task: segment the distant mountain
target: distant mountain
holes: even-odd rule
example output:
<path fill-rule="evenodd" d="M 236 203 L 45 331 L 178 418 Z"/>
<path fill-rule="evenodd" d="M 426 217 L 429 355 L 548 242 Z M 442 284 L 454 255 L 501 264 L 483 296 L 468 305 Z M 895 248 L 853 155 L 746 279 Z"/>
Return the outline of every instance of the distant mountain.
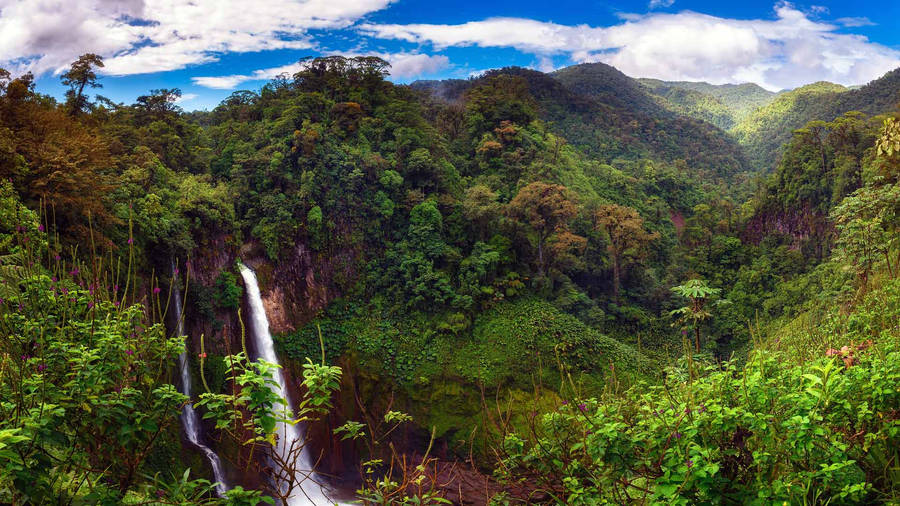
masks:
<path fill-rule="evenodd" d="M 540 110 L 540 117 L 569 142 L 599 161 L 652 159 L 673 163 L 683 163 L 694 172 L 721 178 L 728 178 L 749 168 L 739 145 L 724 132 L 709 123 L 680 115 L 663 107 L 641 84 L 610 66 L 597 63 L 565 68 L 551 74 L 515 67 L 491 71 L 476 80 L 416 81 L 411 86 L 441 100 L 455 101 L 462 98 L 466 90 L 480 81 L 501 74 L 513 75 L 524 79 Z"/>
<path fill-rule="evenodd" d="M 814 120 L 830 121 L 849 111 L 860 111 L 869 115 L 885 114 L 895 111 L 900 100 L 900 69 L 896 69 L 862 87 L 853 89 L 827 82 L 819 82 L 779 94 L 772 102 L 749 115 L 731 130 L 745 149 L 750 162 L 757 168 L 768 170 L 775 167 L 780 149 L 790 138 L 793 131 Z"/>
<path fill-rule="evenodd" d="M 570 142 L 601 161 L 648 158 L 672 162 L 682 160 L 693 169 L 725 175 L 749 169 L 768 171 L 776 166 L 782 148 L 795 130 L 814 120 L 828 121 L 854 110 L 873 115 L 893 112 L 900 101 L 900 68 L 864 86 L 849 88 L 829 82 L 819 82 L 776 94 L 752 83 L 717 85 L 701 82 L 670 82 L 652 79 L 633 79 L 607 64 L 595 63 L 571 66 L 549 74 L 521 68 L 509 68 L 488 72 L 481 80 L 500 73 L 517 75 L 525 79 L 541 110 L 541 117 Z M 443 100 L 457 100 L 479 79 L 415 82 L 412 86 Z"/>
<path fill-rule="evenodd" d="M 670 82 L 653 79 L 642 78 L 636 80 L 655 96 L 662 107 L 682 115 L 709 122 L 725 130 L 729 130 L 757 109 L 766 105 L 774 99 L 777 94 L 752 83 L 716 85 L 703 82 Z"/>
<path fill-rule="evenodd" d="M 611 66 L 601 63 L 573 65 L 556 71 L 550 75 L 559 81 L 568 89 L 576 93 L 594 98 L 601 103 L 614 107 L 642 113 L 651 116 L 671 116 L 667 110 L 659 105 L 656 101 L 638 81 L 628 76 Z"/>

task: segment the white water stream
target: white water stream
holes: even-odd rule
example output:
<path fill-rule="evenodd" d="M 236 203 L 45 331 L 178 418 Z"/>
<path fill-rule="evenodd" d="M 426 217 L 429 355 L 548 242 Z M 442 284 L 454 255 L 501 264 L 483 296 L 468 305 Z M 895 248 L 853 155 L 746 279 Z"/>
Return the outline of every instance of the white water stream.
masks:
<path fill-rule="evenodd" d="M 216 491 L 220 497 L 224 496 L 228 488 L 222 464 L 218 455 L 201 441 L 201 424 L 198 414 L 193 408 L 190 401 L 182 409 L 181 419 L 187 439 L 193 445 L 203 453 L 211 466 L 214 475 Z M 182 393 L 190 398 L 192 394 L 192 386 L 191 377 L 188 365 L 187 350 L 179 355 L 178 360 L 182 389 Z M 173 265 L 174 307 L 177 319 L 176 330 L 179 336 L 185 335 L 182 308 L 182 300 L 179 286 L 175 278 Z"/>
<path fill-rule="evenodd" d="M 299 455 L 295 461 L 295 475 L 300 483 L 295 489 L 288 502 L 289 506 L 326 505 L 341 504 L 328 498 L 325 486 L 320 483 L 321 479 L 314 471 L 314 461 L 305 440 L 304 428 L 299 424 L 280 423 L 277 428 L 278 441 L 275 450 L 281 456 L 283 461 L 292 462 L 291 449 L 303 445 Z M 275 349 L 256 276 L 252 270 L 242 264 L 240 268 L 246 289 L 249 308 L 250 331 L 249 336 L 260 359 L 273 364 L 280 364 Z M 291 398 L 281 368 L 276 368 L 273 376 L 277 383 L 270 387 L 291 406 Z M 275 406 L 276 411 L 284 410 L 285 406 Z M 288 411 L 293 416 L 293 407 Z"/>

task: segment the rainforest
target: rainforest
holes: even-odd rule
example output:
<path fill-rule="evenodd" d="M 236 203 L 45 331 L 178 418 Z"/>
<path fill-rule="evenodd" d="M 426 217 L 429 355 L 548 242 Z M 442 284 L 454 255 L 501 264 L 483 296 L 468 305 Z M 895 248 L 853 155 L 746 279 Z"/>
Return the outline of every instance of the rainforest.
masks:
<path fill-rule="evenodd" d="M 151 89 L 128 104 L 88 93 L 103 84 L 104 57 L 87 52 L 58 74 L 65 98 L 39 92 L 33 75 L 0 71 L 0 504 L 440 505 L 596 504 L 898 504 L 900 495 L 900 69 L 855 88 L 821 82 L 776 93 L 757 86 L 635 79 L 604 63 L 583 63 L 547 73 L 521 67 L 498 68 L 466 78 L 392 83 L 390 63 L 376 55 L 311 57 L 254 90 L 236 91 L 210 110 L 186 111 L 178 88 Z"/>

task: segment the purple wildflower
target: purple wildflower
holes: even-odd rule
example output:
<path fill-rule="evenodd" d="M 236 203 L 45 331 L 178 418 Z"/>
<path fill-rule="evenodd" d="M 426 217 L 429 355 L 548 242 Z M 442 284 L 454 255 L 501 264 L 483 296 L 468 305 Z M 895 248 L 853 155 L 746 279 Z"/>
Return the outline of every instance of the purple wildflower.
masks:
<path fill-rule="evenodd" d="M 133 355 L 134 351 L 130 349 L 127 349 L 125 353 L 130 356 Z"/>
<path fill-rule="evenodd" d="M 25 354 L 24 353 L 21 357 L 22 361 L 26 361 L 30 358 L 29 355 Z"/>
<path fill-rule="evenodd" d="M 54 284 L 55 283 L 59 280 L 55 276 L 51 278 L 51 280 Z"/>
<path fill-rule="evenodd" d="M 686 329 L 682 329 L 682 335 L 685 336 L 687 335 L 687 331 Z"/>
<path fill-rule="evenodd" d="M 675 432 L 673 435 L 674 438 L 676 439 L 680 439 L 681 437 L 681 436 L 680 432 Z"/>
<path fill-rule="evenodd" d="M 568 401 L 564 400 L 562 401 L 562 405 L 567 405 L 568 403 Z"/>
<path fill-rule="evenodd" d="M 43 364 L 39 364 L 37 367 L 38 372 L 42 372 L 46 369 L 46 365 L 42 363 Z"/>
<path fill-rule="evenodd" d="M 703 413 L 707 411 L 707 408 L 703 405 L 701 404 L 698 409 L 699 414 L 700 413 Z"/>
<path fill-rule="evenodd" d="M 133 244 L 133 238 L 130 237 L 127 241 L 127 242 L 129 245 Z"/>
<path fill-rule="evenodd" d="M 61 260 L 61 258 L 59 254 L 56 254 L 54 257 L 55 260 L 57 261 Z"/>
<path fill-rule="evenodd" d="M 686 465 L 688 468 L 692 468 L 693 464 L 693 462 L 692 460 L 688 460 L 686 461 Z"/>
<path fill-rule="evenodd" d="M 92 309 L 94 307 L 94 303 L 92 302 L 88 302 L 87 307 L 88 309 Z"/>
<path fill-rule="evenodd" d="M 584 403 L 582 403 L 578 406 L 581 412 L 585 412 L 586 410 L 586 404 Z"/>
<path fill-rule="evenodd" d="M 115 301 L 114 302 L 114 306 L 118 307 L 119 305 L 119 301 L 117 300 Z"/>
<path fill-rule="evenodd" d="M 18 311 L 23 311 L 24 307 L 22 303 L 19 303 L 18 306 Z"/>
<path fill-rule="evenodd" d="M 44 226 L 41 224 L 40 226 L 39 224 L 38 230 L 41 232 L 45 231 L 44 230 Z"/>
<path fill-rule="evenodd" d="M 179 274 L 179 268 L 176 267 L 174 271 L 174 274 L 177 275 Z"/>
<path fill-rule="evenodd" d="M 159 287 L 155 287 L 153 290 L 153 294 L 159 294 L 161 290 Z"/>
<path fill-rule="evenodd" d="M 688 415 L 691 413 L 691 409 L 690 408 L 686 408 L 685 410 L 685 414 Z"/>

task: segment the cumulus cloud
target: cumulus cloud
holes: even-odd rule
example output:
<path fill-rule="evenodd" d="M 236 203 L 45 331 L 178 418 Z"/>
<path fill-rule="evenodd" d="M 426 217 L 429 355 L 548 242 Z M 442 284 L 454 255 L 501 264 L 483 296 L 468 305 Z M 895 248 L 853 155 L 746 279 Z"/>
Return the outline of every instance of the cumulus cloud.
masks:
<path fill-rule="evenodd" d="M 380 57 L 391 63 L 390 73 L 394 79 L 403 80 L 424 75 L 433 74 L 449 66 L 449 59 L 443 55 L 431 55 L 420 53 L 397 53 L 393 54 L 377 53 L 371 53 L 367 55 Z M 242 84 L 251 81 L 270 80 L 281 75 L 292 75 L 301 69 L 302 63 L 295 63 L 287 65 L 256 70 L 248 74 L 241 74 L 205 77 L 200 76 L 191 78 L 194 84 L 205 87 L 219 89 L 233 89 Z M 346 53 L 345 56 L 353 56 Z"/>
<path fill-rule="evenodd" d="M 392 78 L 402 80 L 436 73 L 450 66 L 449 59 L 443 55 L 431 55 L 420 53 L 397 53 L 393 54 L 379 55 L 383 58 L 391 63 L 390 73 Z"/>
<path fill-rule="evenodd" d="M 861 35 L 838 33 L 838 25 L 815 20 L 789 3 L 778 3 L 773 19 L 741 20 L 718 17 L 689 11 L 673 14 L 655 13 L 642 16 L 629 16 L 623 23 L 609 27 L 573 26 L 520 18 L 493 18 L 453 25 L 423 24 L 362 24 L 358 29 L 370 36 L 430 45 L 439 49 L 456 46 L 509 47 L 538 55 L 566 54 L 576 62 L 605 62 L 630 75 L 671 80 L 700 80 L 718 84 L 732 82 L 755 82 L 771 90 L 790 88 L 818 80 L 827 80 L 843 84 L 864 83 L 900 65 L 900 51 L 874 43 Z"/>
<path fill-rule="evenodd" d="M 346 28 L 366 14 L 388 7 L 392 0 L 258 0 L 251 2 L 196 0 L 74 0 L 63 2 L 56 0 L 0 0 L 0 64 L 20 72 L 28 70 L 38 73 L 62 70 L 82 52 L 94 52 L 106 57 L 104 74 L 125 75 L 178 69 L 215 60 L 223 53 L 260 51 L 278 49 L 301 49 L 313 47 L 309 30 Z"/>

